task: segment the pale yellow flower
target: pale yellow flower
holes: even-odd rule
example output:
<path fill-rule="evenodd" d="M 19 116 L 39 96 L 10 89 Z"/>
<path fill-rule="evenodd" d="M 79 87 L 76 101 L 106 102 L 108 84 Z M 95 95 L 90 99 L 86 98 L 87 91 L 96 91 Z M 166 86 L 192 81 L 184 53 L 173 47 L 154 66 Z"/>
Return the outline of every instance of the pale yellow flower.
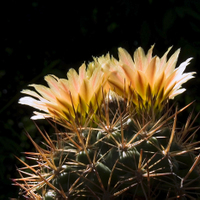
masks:
<path fill-rule="evenodd" d="M 153 106 L 156 109 L 162 110 L 163 105 L 168 99 L 172 99 L 179 94 L 183 93 L 185 90 L 181 85 L 186 82 L 194 76 L 192 75 L 196 72 L 183 73 L 191 58 L 187 59 L 185 62 L 181 63 L 179 67 L 175 68 L 180 50 L 177 50 L 167 61 L 167 57 L 169 50 L 170 52 L 171 46 L 167 51 L 161 58 L 157 56 L 152 57 L 153 45 L 145 56 L 144 50 L 140 47 L 134 52 L 133 59 L 125 49 L 119 47 L 119 61 L 116 65 L 115 70 L 112 65 L 111 67 L 106 69 L 104 73 L 108 73 L 108 71 L 113 71 L 112 75 L 110 76 L 108 80 L 112 90 L 115 90 L 119 95 L 124 96 L 132 100 L 137 108 L 144 109 L 148 109 Z"/>
<path fill-rule="evenodd" d="M 32 119 L 41 119 L 50 117 L 58 121 L 69 120 L 75 119 L 78 115 L 83 120 L 86 115 L 91 111 L 95 112 L 100 104 L 103 98 L 102 91 L 106 91 L 103 89 L 106 82 L 105 77 L 98 62 L 94 62 L 89 65 L 87 71 L 84 63 L 79 69 L 79 75 L 74 69 L 70 69 L 67 75 L 67 79 L 60 79 L 53 75 L 46 75 L 45 79 L 49 87 L 41 85 L 33 84 L 31 85 L 37 92 L 30 90 L 23 90 L 22 93 L 29 95 L 22 98 L 19 101 L 20 104 L 25 104 L 40 110 L 40 112 L 35 111 Z"/>
<path fill-rule="evenodd" d="M 101 105 L 109 90 L 113 90 L 116 94 L 133 102 L 135 107 L 138 112 L 143 111 L 155 110 L 161 111 L 166 102 L 186 90 L 181 85 L 193 77 L 194 72 L 183 73 L 191 58 L 180 64 L 179 68 L 175 68 L 180 50 L 177 50 L 167 61 L 167 55 L 171 48 L 160 58 L 157 56 L 152 57 L 153 45 L 146 55 L 141 47 L 136 50 L 132 59 L 125 49 L 119 48 L 119 61 L 107 54 L 108 55 L 95 58 L 93 62 L 89 63 L 87 69 L 84 63 L 79 69 L 79 75 L 74 69 L 70 69 L 67 75 L 67 79 L 60 79 L 53 75 L 46 76 L 45 79 L 49 87 L 35 84 L 30 85 L 37 91 L 28 90 L 24 90 L 21 92 L 30 95 L 24 97 L 19 100 L 19 103 L 31 106 L 39 110 L 34 112 L 32 119 L 38 119 L 50 117 L 58 121 L 66 120 L 71 121 L 77 119 L 77 116 L 83 123 L 87 115 L 92 111 L 94 115 L 98 108 L 101 108 Z"/>

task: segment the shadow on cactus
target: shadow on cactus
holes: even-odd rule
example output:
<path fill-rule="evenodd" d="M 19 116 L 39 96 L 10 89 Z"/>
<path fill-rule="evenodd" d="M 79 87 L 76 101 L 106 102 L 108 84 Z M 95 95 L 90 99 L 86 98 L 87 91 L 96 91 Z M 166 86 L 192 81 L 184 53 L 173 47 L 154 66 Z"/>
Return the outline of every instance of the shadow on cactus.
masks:
<path fill-rule="evenodd" d="M 67 79 L 59 79 L 53 76 L 45 77 L 50 88 L 39 85 L 32 85 L 38 93 L 30 90 L 24 90 L 23 93 L 33 96 L 20 98 L 20 103 L 31 106 L 43 112 L 35 112 L 33 119 L 48 118 L 55 124 L 55 133 L 52 137 L 38 128 L 38 132 L 43 136 L 45 146 L 36 144 L 27 132 L 27 135 L 35 147 L 36 152 L 26 152 L 28 158 L 35 162 L 32 166 L 21 160 L 24 167 L 18 169 L 21 178 L 13 179 L 14 183 L 22 189 L 21 195 L 28 199 L 37 199 L 54 200 L 71 199 L 90 200 L 94 199 L 103 200 L 114 199 L 118 200 L 141 199 L 200 199 L 200 169 L 199 164 L 200 156 L 198 152 L 200 142 L 195 140 L 195 135 L 199 128 L 193 126 L 194 121 L 191 114 L 182 128 L 177 127 L 178 114 L 187 108 L 190 104 L 181 109 L 169 104 L 168 100 L 185 91 L 181 87 L 183 83 L 192 78 L 194 73 L 183 73 L 190 59 L 181 64 L 178 68 L 175 68 L 179 51 L 172 55 L 168 61 L 166 57 L 169 49 L 161 59 L 157 56 L 152 58 L 153 45 L 146 55 L 142 49 L 138 48 L 134 54 L 134 61 L 125 50 L 119 48 L 119 62 L 108 54 L 99 58 L 94 58 L 93 62 L 89 63 L 87 69 L 84 63 L 80 68 L 78 74 L 72 69 L 68 72 Z M 56 124 L 61 125 L 65 130 L 61 132 Z"/>

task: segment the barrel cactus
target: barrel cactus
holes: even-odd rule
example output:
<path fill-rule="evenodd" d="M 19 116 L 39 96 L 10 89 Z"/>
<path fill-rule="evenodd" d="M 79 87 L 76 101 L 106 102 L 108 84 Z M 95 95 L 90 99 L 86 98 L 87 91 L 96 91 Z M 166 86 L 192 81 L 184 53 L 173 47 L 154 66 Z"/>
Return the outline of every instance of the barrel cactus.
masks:
<path fill-rule="evenodd" d="M 37 128 L 44 140 L 45 145 L 37 144 L 27 132 L 27 135 L 35 147 L 36 152 L 27 153 L 29 158 L 35 162 L 32 166 L 21 160 L 25 167 L 18 169 L 21 177 L 14 179 L 15 184 L 21 187 L 23 196 L 28 199 L 61 200 L 67 199 L 88 200 L 96 199 L 100 200 L 117 199 L 115 200 L 144 199 L 200 199 L 200 190 L 199 143 L 194 137 L 199 127 L 193 127 L 194 121 L 190 115 L 187 119 L 185 124 L 181 129 L 177 127 L 178 114 L 188 107 L 188 105 L 181 109 L 170 105 L 170 100 L 185 91 L 181 85 L 193 77 L 194 72 L 183 73 L 190 60 L 188 59 L 175 69 L 179 53 L 179 49 L 167 60 L 167 55 L 170 49 L 160 58 L 156 56 L 152 57 L 153 45 L 146 55 L 141 47 L 136 50 L 132 59 L 125 49 L 119 48 L 119 60 L 109 55 L 96 58 L 86 67 L 84 63 L 79 69 L 79 75 L 74 69 L 70 69 L 67 75 L 67 79 L 60 79 L 51 74 L 45 77 L 49 87 L 35 84 L 31 85 L 37 91 L 25 90 L 21 91 L 29 96 L 20 98 L 19 103 L 31 106 L 41 111 L 34 113 L 33 119 L 39 119 L 48 118 L 56 124 L 54 135 L 49 135 Z"/>

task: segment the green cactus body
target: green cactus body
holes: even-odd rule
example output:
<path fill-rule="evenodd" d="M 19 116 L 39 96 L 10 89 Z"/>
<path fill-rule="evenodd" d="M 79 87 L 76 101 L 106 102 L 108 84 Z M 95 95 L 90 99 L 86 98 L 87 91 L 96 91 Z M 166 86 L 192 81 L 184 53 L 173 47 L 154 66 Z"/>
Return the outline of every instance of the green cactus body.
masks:
<path fill-rule="evenodd" d="M 50 151 L 43 150 L 37 145 L 36 149 L 41 149 L 39 150 L 47 153 L 43 156 L 39 152 L 38 159 L 42 163 L 36 167 L 40 170 L 40 176 L 35 177 L 39 183 L 36 183 L 38 189 L 28 191 L 26 195 L 33 196 L 37 193 L 43 200 L 59 199 L 78 199 L 82 200 L 103 199 L 158 199 L 162 198 L 167 199 L 182 199 L 199 198 L 198 191 L 200 184 L 199 166 L 194 163 L 198 158 L 195 153 L 195 147 L 185 144 L 185 148 L 178 143 L 176 138 L 182 133 L 178 132 L 172 139 L 172 133 L 175 129 L 169 126 L 170 121 L 168 117 L 158 124 L 149 126 L 148 122 L 140 129 L 126 109 L 123 115 L 122 112 L 115 121 L 111 121 L 109 116 L 109 121 L 101 121 L 99 127 L 78 129 L 72 134 L 64 133 L 58 140 L 52 141 L 43 135 L 50 147 Z M 105 126 L 106 122 L 110 126 Z M 175 119 L 178 116 L 174 114 Z"/>

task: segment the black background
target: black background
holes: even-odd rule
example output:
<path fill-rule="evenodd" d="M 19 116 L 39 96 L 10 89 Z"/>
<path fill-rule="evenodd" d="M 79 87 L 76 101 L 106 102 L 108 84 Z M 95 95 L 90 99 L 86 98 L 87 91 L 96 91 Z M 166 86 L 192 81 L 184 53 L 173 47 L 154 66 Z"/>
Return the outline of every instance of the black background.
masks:
<path fill-rule="evenodd" d="M 142 46 L 146 52 L 152 44 L 156 44 L 153 52 L 161 57 L 168 47 L 173 46 L 172 54 L 177 48 L 181 48 L 181 52 L 178 63 L 185 61 L 189 57 L 194 57 L 190 65 L 187 70 L 197 72 L 196 78 L 183 85 L 188 89 L 185 93 L 176 98 L 180 107 L 196 99 L 193 113 L 197 113 L 200 109 L 199 83 L 200 83 L 199 69 L 200 61 L 200 0 L 170 0 L 166 1 L 154 0 L 147 0 L 133 1 L 129 0 L 73 1 L 43 1 L 36 0 L 16 1 L 8 0 L 1 4 L 1 33 L 3 33 L 1 37 L 0 98 L 0 172 L 0 199 L 17 198 L 18 188 L 12 185 L 11 179 L 17 177 L 16 166 L 22 166 L 13 155 L 24 159 L 22 152 L 33 150 L 32 145 L 24 133 L 24 128 L 28 131 L 37 143 L 39 141 L 38 133 L 33 122 L 29 119 L 32 114 L 32 109 L 18 104 L 18 100 L 21 96 L 20 91 L 25 88 L 31 83 L 35 83 L 44 84 L 43 76 L 52 73 L 64 79 L 69 68 L 77 68 L 84 62 L 92 61 L 92 56 L 100 56 L 109 52 L 117 58 L 117 48 L 120 46 L 127 49 L 131 55 L 137 47 Z M 179 119 L 185 121 L 190 109 Z M 198 124 L 200 120 L 196 120 Z"/>

